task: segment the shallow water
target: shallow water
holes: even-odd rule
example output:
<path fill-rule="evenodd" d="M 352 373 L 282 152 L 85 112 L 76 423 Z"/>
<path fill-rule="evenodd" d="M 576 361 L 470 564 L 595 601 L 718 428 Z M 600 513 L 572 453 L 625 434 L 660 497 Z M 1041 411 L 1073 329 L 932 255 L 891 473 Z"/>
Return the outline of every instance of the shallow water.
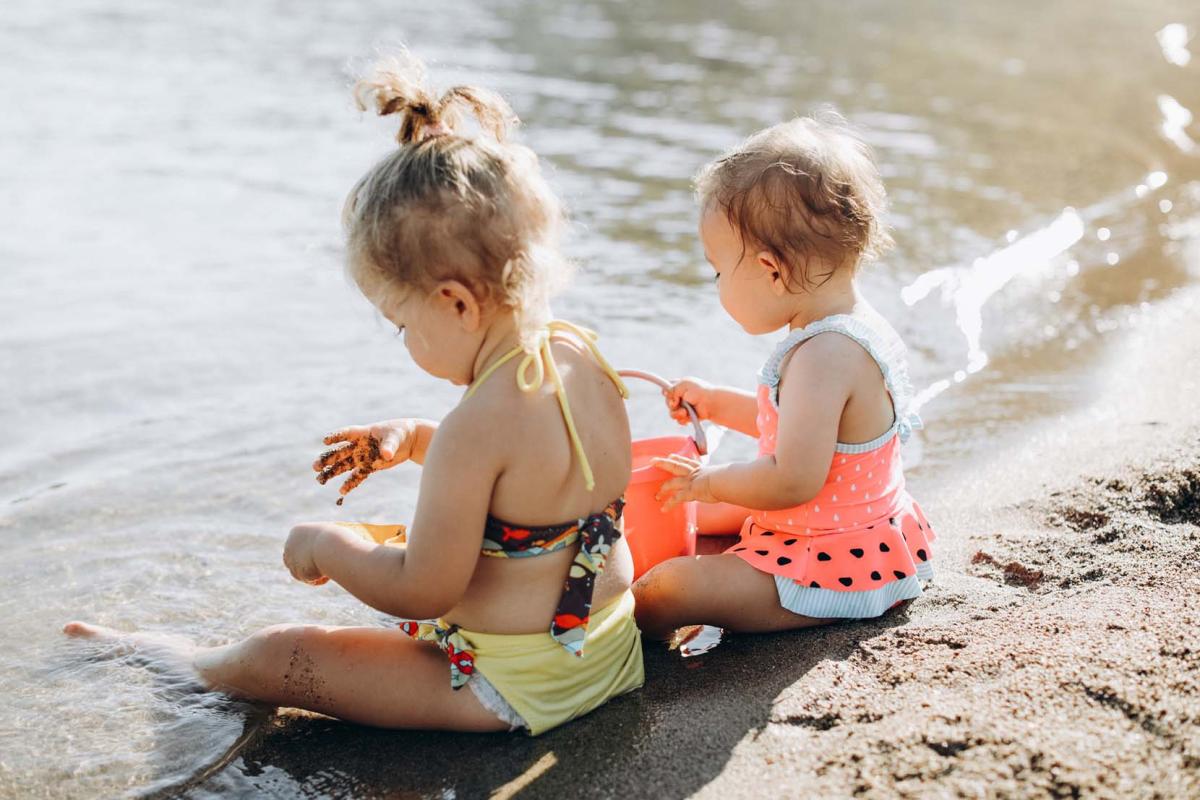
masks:
<path fill-rule="evenodd" d="M 7 436 L 0 458 L 0 548 L 8 573 L 0 606 L 6 645 L 0 652 L 0 796 L 103 796 L 176 787 L 217 766 L 260 715 L 61 638 L 57 626 L 75 616 L 127 628 L 177 631 L 210 643 L 285 620 L 377 624 L 382 618 L 336 590 L 292 583 L 278 560 L 288 524 L 306 518 L 408 519 L 415 499 L 416 470 L 374 477 L 339 510 L 308 471 L 322 432 L 348 422 L 445 412 L 457 393 L 419 373 L 340 273 L 339 202 L 354 179 L 389 147 L 390 129 L 351 111 L 344 64 L 376 43 L 404 40 L 433 62 L 442 81 L 478 80 L 507 93 L 575 216 L 571 252 L 581 265 L 557 312 L 600 329 L 616 364 L 749 385 L 772 340 L 747 338 L 721 313 L 696 241 L 689 176 L 705 161 L 757 128 L 829 101 L 869 131 L 891 192 L 898 249 L 864 275 L 865 291 L 909 341 L 927 429 L 908 448 L 912 476 L 923 488 L 987 455 L 997 439 L 1084 402 L 1113 342 L 1200 273 L 1200 49 L 1200 15 L 1193 2 L 1011 3 L 972 8 L 937 0 L 917 4 L 784 2 L 611 4 L 595 2 L 385 3 L 199 4 L 10 0 L 0 14 L 0 284 L 0 418 Z M 648 388 L 631 405 L 639 436 L 670 426 Z M 730 436 L 724 454 L 745 453 L 748 443 Z"/>

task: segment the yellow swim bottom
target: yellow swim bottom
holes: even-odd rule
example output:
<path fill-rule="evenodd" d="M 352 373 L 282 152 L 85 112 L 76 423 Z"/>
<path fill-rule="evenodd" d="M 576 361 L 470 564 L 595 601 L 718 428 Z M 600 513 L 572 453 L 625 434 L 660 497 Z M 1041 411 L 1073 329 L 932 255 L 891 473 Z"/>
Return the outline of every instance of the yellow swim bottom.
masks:
<path fill-rule="evenodd" d="M 582 657 L 573 655 L 547 633 L 517 634 L 494 634 L 458 631 L 473 648 L 476 669 L 524 720 L 531 735 L 538 735 L 593 710 L 613 698 L 642 687 L 644 680 L 641 639 L 634 617 L 634 599 L 630 590 L 603 608 L 592 613 Z"/>
<path fill-rule="evenodd" d="M 641 637 L 634 618 L 634 599 L 631 591 L 627 591 L 600 610 L 592 610 L 582 656 L 573 655 L 547 632 L 524 634 L 494 634 L 455 629 L 456 648 L 469 652 L 477 675 L 486 679 L 510 707 L 520 715 L 532 735 L 537 735 L 591 711 L 613 698 L 640 688 L 644 682 Z M 338 522 L 343 526 L 381 544 L 403 545 L 407 536 L 404 526 Z M 451 627 L 442 620 L 436 624 L 443 629 Z"/>

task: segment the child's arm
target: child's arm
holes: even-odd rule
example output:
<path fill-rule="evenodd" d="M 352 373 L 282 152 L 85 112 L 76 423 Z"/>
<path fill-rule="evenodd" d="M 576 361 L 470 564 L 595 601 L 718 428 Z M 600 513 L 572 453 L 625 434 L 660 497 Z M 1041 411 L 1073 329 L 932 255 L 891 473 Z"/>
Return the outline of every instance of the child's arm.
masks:
<path fill-rule="evenodd" d="M 452 412 L 442 423 L 426 457 L 415 516 L 404 548 L 374 544 L 349 530 L 330 526 L 300 526 L 293 530 L 285 550 L 285 562 L 297 578 L 313 583 L 324 577 L 332 579 L 364 603 L 394 616 L 415 619 L 437 618 L 453 608 L 465 593 L 478 561 L 491 494 L 502 469 L 498 428 L 493 421 Z"/>
<path fill-rule="evenodd" d="M 665 394 L 672 417 L 681 424 L 689 423 L 689 418 L 682 406 L 683 400 L 695 407 L 699 419 L 708 419 L 720 426 L 732 429 L 753 437 L 758 437 L 757 420 L 757 401 L 753 393 L 731 387 L 718 387 L 696 378 L 685 378 L 672 384 Z"/>
<path fill-rule="evenodd" d="M 852 378 L 846 370 L 829 369 L 829 364 L 837 362 L 837 342 L 818 336 L 797 349 L 785 367 L 779 402 L 779 427 L 775 454 L 747 462 L 736 462 L 710 467 L 702 466 L 696 461 L 675 456 L 655 462 L 677 476 L 663 483 L 658 496 L 669 507 L 679 502 L 695 499 L 704 502 L 725 502 L 762 510 L 790 508 L 810 500 L 818 494 L 827 478 L 834 453 L 841 416 L 851 392 Z"/>

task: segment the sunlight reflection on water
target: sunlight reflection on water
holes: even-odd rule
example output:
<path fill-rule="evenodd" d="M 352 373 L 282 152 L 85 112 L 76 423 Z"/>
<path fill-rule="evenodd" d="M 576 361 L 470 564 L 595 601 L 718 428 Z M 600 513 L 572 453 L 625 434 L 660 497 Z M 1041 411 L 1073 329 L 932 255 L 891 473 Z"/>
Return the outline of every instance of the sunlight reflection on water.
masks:
<path fill-rule="evenodd" d="M 176 785 L 220 763 L 261 714 L 62 642 L 57 626 L 75 616 L 121 627 L 182 632 L 210 645 L 279 621 L 379 625 L 387 620 L 333 588 L 296 585 L 279 564 L 284 533 L 298 519 L 408 520 L 416 500 L 417 470 L 373 478 L 342 513 L 307 469 L 326 429 L 394 415 L 441 416 L 458 394 L 416 370 L 342 274 L 338 206 L 353 180 L 392 146 L 390 126 L 352 112 L 344 66 L 379 41 L 409 41 L 443 82 L 480 81 L 507 94 L 574 217 L 569 253 L 581 266 L 557 310 L 596 329 L 614 365 L 750 386 L 773 341 L 746 337 L 721 311 L 697 245 L 690 177 L 700 165 L 757 128 L 831 101 L 866 131 L 889 187 L 898 250 L 863 272 L 864 290 L 908 341 L 927 428 L 906 453 L 913 481 L 928 484 L 968 463 L 999 429 L 1058 414 L 1080 400 L 1109 343 L 1200 272 L 1200 169 L 1196 157 L 1197 62 L 1188 46 L 1198 24 L 1193 3 L 1004 3 L 961 9 L 941 0 L 922 5 L 762 2 L 703 9 L 686 0 L 644 4 L 513 2 L 507 4 L 412 2 L 404 15 L 370 0 L 278 6 L 229 2 L 185 5 L 11 0 L 0 19 L 0 93 L 0 313 L 0 416 L 8 438 L 0 456 L 0 548 L 9 576 L 0 606 L 10 646 L 0 652 L 0 796 L 108 796 Z M 673 431 L 652 391 L 630 402 L 636 437 Z M 717 458 L 750 455 L 754 443 L 731 433 Z"/>

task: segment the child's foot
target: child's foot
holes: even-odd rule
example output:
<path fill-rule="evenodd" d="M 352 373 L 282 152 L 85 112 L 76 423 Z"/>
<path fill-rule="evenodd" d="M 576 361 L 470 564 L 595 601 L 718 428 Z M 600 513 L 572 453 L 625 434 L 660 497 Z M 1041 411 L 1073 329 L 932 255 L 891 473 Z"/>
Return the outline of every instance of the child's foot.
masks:
<path fill-rule="evenodd" d="M 198 648 L 184 636 L 143 632 L 123 632 L 107 627 L 73 620 L 63 627 L 63 632 L 70 637 L 90 640 L 108 646 L 102 654 L 108 657 L 132 657 L 139 664 L 158 672 L 184 676 L 199 683 L 199 675 L 193 662 Z"/>
<path fill-rule="evenodd" d="M 689 657 L 706 653 L 720 644 L 725 630 L 713 626 L 703 625 L 690 625 L 675 631 L 668 643 L 668 650 L 678 650 L 683 657 Z"/>
<path fill-rule="evenodd" d="M 113 629 L 103 626 L 95 625 L 79 621 L 72 621 L 63 626 L 63 632 L 69 636 L 84 638 L 107 639 L 115 639 L 125 635 Z"/>

